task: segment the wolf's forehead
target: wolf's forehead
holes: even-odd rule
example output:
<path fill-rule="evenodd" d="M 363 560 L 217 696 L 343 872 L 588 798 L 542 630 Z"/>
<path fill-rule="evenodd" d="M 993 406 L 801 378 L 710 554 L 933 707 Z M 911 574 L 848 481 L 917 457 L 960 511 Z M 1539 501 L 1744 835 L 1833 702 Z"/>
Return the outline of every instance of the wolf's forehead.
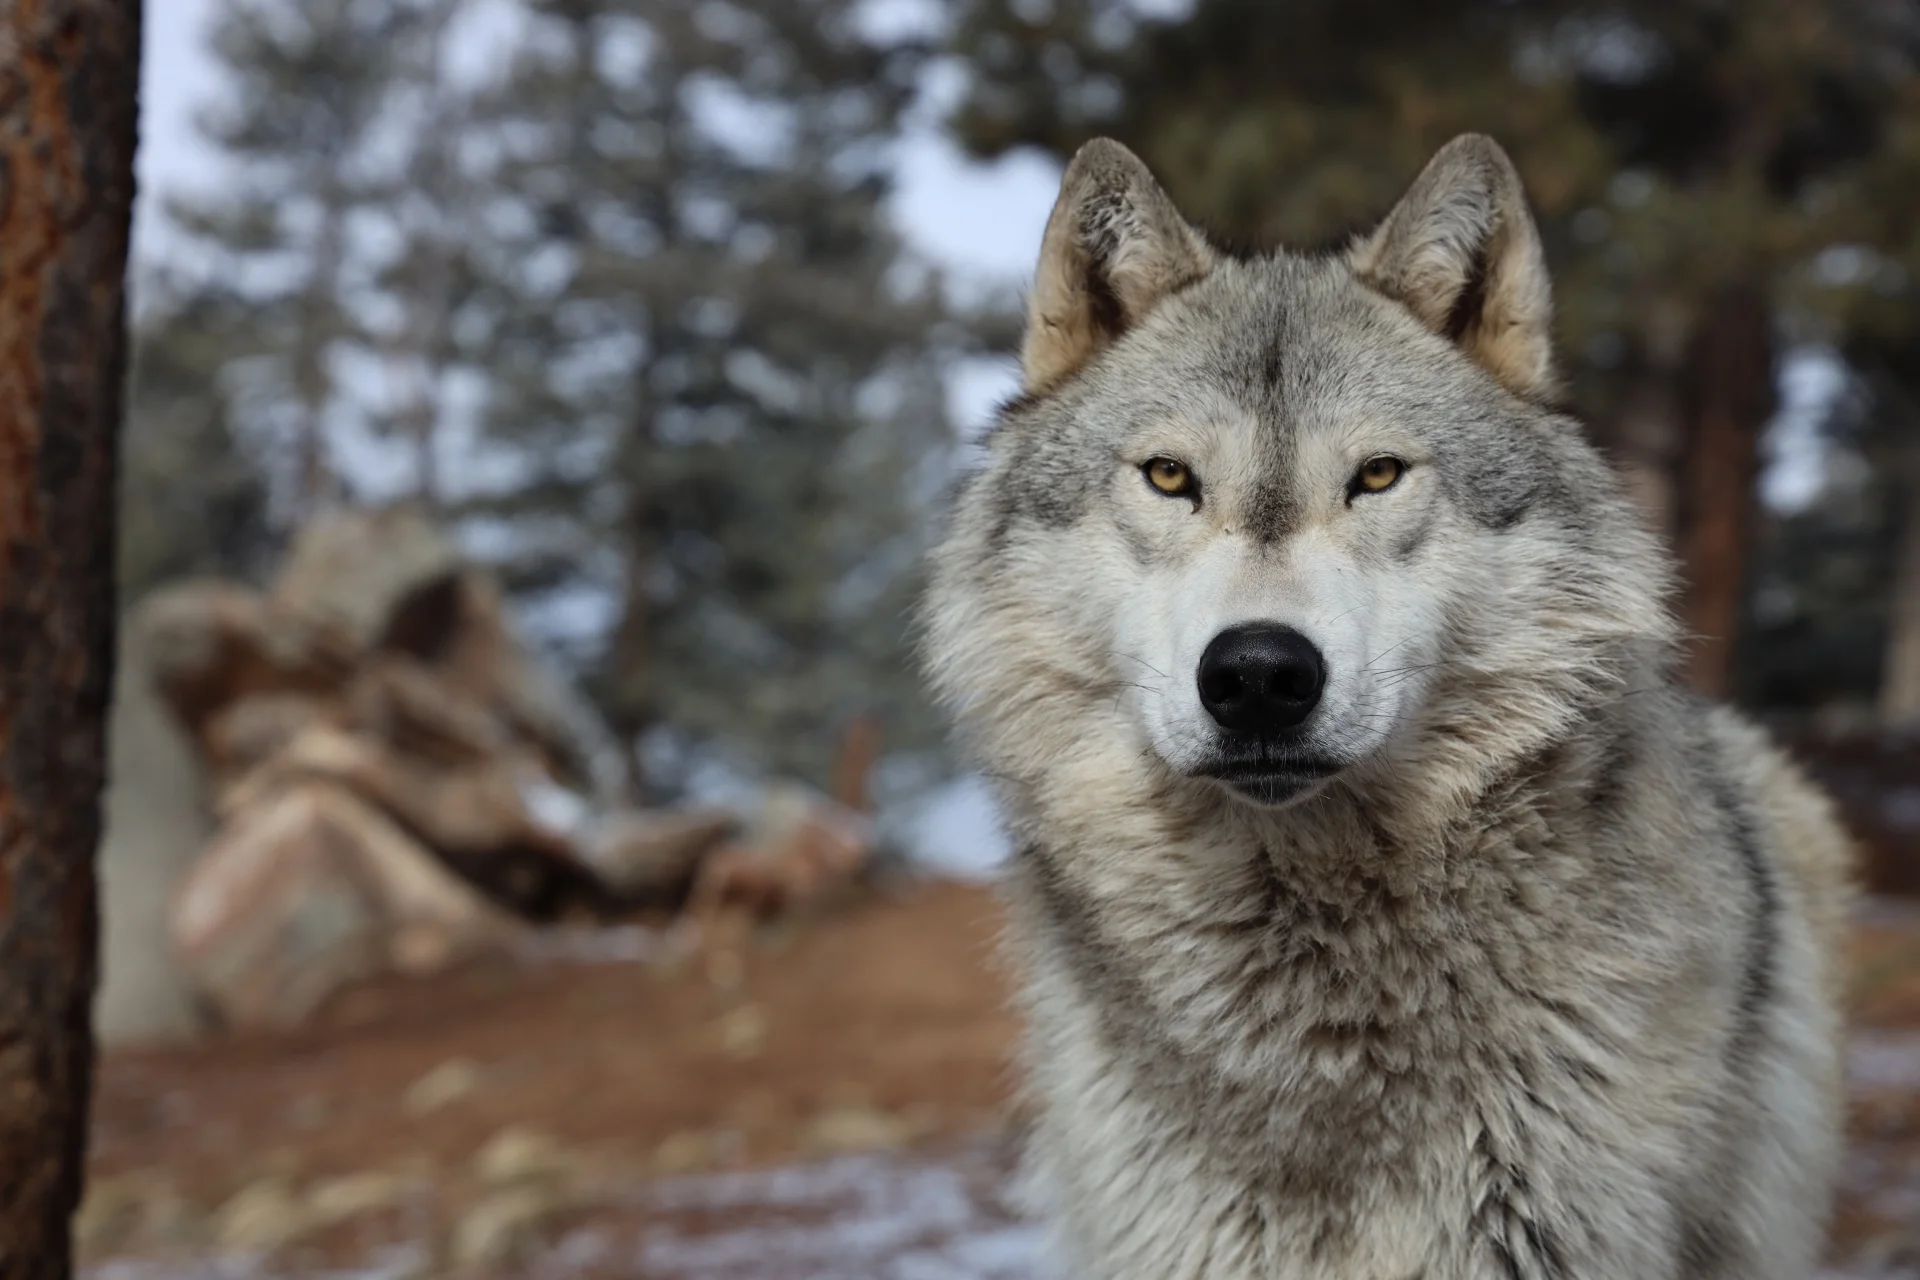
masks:
<path fill-rule="evenodd" d="M 1135 397 L 1139 411 L 1149 415 L 1164 408 L 1204 415 L 1230 405 L 1284 439 L 1303 431 L 1346 426 L 1356 415 L 1403 414 L 1441 396 L 1458 372 L 1411 323 L 1356 281 L 1340 262 L 1278 258 L 1223 264 L 1213 275 L 1172 300 L 1162 314 L 1151 318 L 1128 355 L 1126 375 L 1112 391 Z"/>

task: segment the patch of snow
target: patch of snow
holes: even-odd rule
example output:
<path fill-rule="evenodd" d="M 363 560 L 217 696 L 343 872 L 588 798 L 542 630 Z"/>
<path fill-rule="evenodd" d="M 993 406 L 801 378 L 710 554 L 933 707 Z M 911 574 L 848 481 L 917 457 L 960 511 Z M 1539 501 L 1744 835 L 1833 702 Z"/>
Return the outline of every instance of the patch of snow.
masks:
<path fill-rule="evenodd" d="M 1848 1056 L 1849 1083 L 1857 1090 L 1920 1089 L 1920 1032 L 1860 1031 L 1853 1036 Z"/>
<path fill-rule="evenodd" d="M 190 1262 L 178 1261 L 115 1260 L 78 1270 L 79 1280 L 293 1280 L 293 1273 L 276 1270 L 256 1258 L 231 1256 Z M 403 1280 L 419 1274 L 424 1260 L 423 1250 L 411 1246 L 386 1251 L 385 1256 L 363 1268 L 298 1272 L 298 1280 Z"/>
<path fill-rule="evenodd" d="M 1018 1225 L 966 1235 L 952 1242 L 944 1252 L 920 1252 L 901 1258 L 898 1270 L 904 1278 L 911 1272 L 912 1280 L 969 1280 L 989 1276 L 1036 1276 L 1040 1274 L 1041 1239 L 1040 1228 L 1029 1225 Z"/>
<path fill-rule="evenodd" d="M 1881 818 L 1889 826 L 1899 830 L 1920 831 L 1920 787 L 1902 787 L 1892 791 L 1883 798 L 1881 808 Z"/>
<path fill-rule="evenodd" d="M 580 835 L 594 816 L 590 801 L 572 789 L 559 785 L 536 770 L 529 768 L 521 771 L 516 779 L 518 793 L 534 821 L 547 830 L 564 838 L 574 838 Z"/>
<path fill-rule="evenodd" d="M 643 963 L 654 960 L 664 953 L 667 945 L 658 930 L 636 925 L 624 925 L 606 928 L 558 927 L 534 931 L 520 940 L 515 952 L 522 961 L 534 964 L 549 963 L 606 964 L 613 963 Z"/>
<path fill-rule="evenodd" d="M 990 789 L 982 778 L 967 777 L 946 785 L 924 796 L 905 823 L 908 848 L 917 866 L 962 879 L 987 879 L 995 875 L 1010 853 L 1010 844 Z"/>
<path fill-rule="evenodd" d="M 990 1153 L 974 1150 L 943 1161 L 892 1155 L 851 1156 L 818 1164 L 768 1171 L 689 1177 L 660 1184 L 647 1193 L 647 1205 L 668 1220 L 654 1222 L 641 1245 L 640 1264 L 646 1274 L 672 1275 L 687 1280 L 758 1280 L 768 1274 L 768 1259 L 779 1259 L 779 1274 L 860 1276 L 880 1280 L 1033 1280 L 1040 1272 L 1040 1232 L 1013 1219 L 1000 1195 L 1005 1172 Z"/>

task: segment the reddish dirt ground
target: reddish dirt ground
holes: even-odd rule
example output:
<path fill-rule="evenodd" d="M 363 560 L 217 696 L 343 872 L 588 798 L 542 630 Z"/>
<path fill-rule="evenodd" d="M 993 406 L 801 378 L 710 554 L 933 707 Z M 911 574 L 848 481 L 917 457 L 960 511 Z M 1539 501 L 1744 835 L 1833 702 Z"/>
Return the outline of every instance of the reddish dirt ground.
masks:
<path fill-rule="evenodd" d="M 861 901 L 753 942 L 736 983 L 723 990 L 702 964 L 656 960 L 501 960 L 425 982 L 371 986 L 339 1001 L 313 1026 L 293 1035 L 232 1037 L 202 1047 L 115 1052 L 104 1057 L 97 1086 L 92 1175 L 107 1204 L 82 1217 L 87 1255 L 193 1254 L 250 1232 L 230 1230 L 236 1197 L 266 1188 L 310 1189 L 378 1169 L 431 1191 L 409 1196 L 406 1222 L 380 1205 L 346 1232 L 324 1229 L 281 1251 L 287 1275 L 361 1252 L 382 1233 L 443 1235 L 492 1190 L 538 1179 L 483 1170 L 488 1143 L 521 1148 L 520 1163 L 549 1165 L 572 1189 L 551 1199 L 559 1210 L 605 1199 L 593 1191 L 696 1170 L 759 1167 L 876 1148 L 952 1149 L 956 1141 L 1003 1130 L 1014 1024 L 992 956 L 997 908 L 979 888 L 935 883 Z"/>
<path fill-rule="evenodd" d="M 256 1166 L 295 1158 L 308 1177 L 345 1173 L 381 1164 L 400 1143 L 412 1157 L 456 1165 L 503 1127 L 531 1121 L 569 1147 L 628 1160 L 688 1131 L 731 1131 L 728 1164 L 785 1159 L 801 1151 L 806 1125 L 824 1109 L 856 1105 L 913 1116 L 916 1130 L 931 1136 L 977 1131 L 1000 1114 L 1015 1023 L 991 974 L 995 907 L 990 897 L 971 887 L 936 884 L 894 901 L 876 898 L 751 947 L 738 989 L 718 990 L 699 966 L 608 962 L 480 965 L 438 980 L 358 991 L 297 1036 L 232 1038 L 205 1049 L 112 1053 L 102 1064 L 97 1095 L 94 1171 L 107 1176 L 163 1164 L 200 1197 L 218 1197 L 236 1190 Z M 453 1103 L 408 1115 L 402 1095 L 431 1071 L 459 1058 L 475 1063 L 478 1083 Z"/>
<path fill-rule="evenodd" d="M 1004 1193 L 1010 1046 L 1017 1028 L 992 951 L 999 913 L 981 889 L 938 883 L 868 900 L 753 944 L 737 984 L 721 990 L 699 966 L 635 960 L 503 960 L 426 982 L 363 989 L 299 1035 L 232 1038 L 197 1048 L 109 1053 L 101 1065 L 93 1162 L 95 1192 L 81 1226 L 93 1277 L 141 1280 L 317 1275 L 386 1256 L 391 1265 L 354 1275 L 797 1277 L 801 1275 L 1004 1277 L 1030 1274 L 1026 1238 L 1012 1235 Z M 1859 931 L 1856 1141 L 1836 1247 L 1858 1276 L 1920 1275 L 1920 1243 L 1904 1235 L 1920 1217 L 1920 910 L 1876 903 Z M 805 1188 L 724 1171 L 799 1166 L 816 1170 Z M 218 1269 L 213 1255 L 252 1257 L 251 1269 Z"/>

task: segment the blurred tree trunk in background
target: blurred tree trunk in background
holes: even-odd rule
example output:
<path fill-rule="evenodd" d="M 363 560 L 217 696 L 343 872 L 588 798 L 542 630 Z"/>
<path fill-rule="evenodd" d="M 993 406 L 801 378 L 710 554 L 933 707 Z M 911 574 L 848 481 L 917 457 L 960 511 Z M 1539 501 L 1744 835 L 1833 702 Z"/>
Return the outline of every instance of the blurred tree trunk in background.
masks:
<path fill-rule="evenodd" d="M 857 812 L 871 812 L 873 808 L 871 789 L 871 773 L 880 755 L 882 739 L 879 721 L 869 713 L 853 717 L 843 732 L 835 774 L 834 796 L 840 803 Z"/>
<path fill-rule="evenodd" d="M 1767 299 L 1760 289 L 1736 285 L 1716 296 L 1700 320 L 1689 364 L 1689 438 L 1679 486 L 1684 522 L 1681 545 L 1687 585 L 1684 616 L 1691 635 L 1690 678 L 1696 690 L 1715 699 L 1728 696 L 1732 683 L 1733 651 L 1743 612 L 1747 567 L 1755 523 L 1760 436 L 1775 409 L 1775 365 L 1771 319 Z"/>
<path fill-rule="evenodd" d="M 294 346 L 294 438 L 298 461 L 297 487 L 293 496 L 293 524 L 304 524 L 335 499 L 338 479 L 326 438 L 325 409 L 331 378 L 327 357 L 337 327 L 334 301 L 339 291 L 341 265 L 345 257 L 346 199 L 337 183 L 323 186 L 313 272 L 299 308 L 299 335 Z"/>
<path fill-rule="evenodd" d="M 451 329 L 466 283 L 460 258 L 464 220 L 459 214 L 473 199 L 457 156 L 468 104 L 449 82 L 446 67 L 456 25 L 467 0 L 424 0 L 396 57 L 395 81 L 415 92 L 420 120 L 409 160 L 376 202 L 390 205 L 405 229 L 408 250 L 389 267 L 390 280 L 405 316 L 387 354 L 399 392 L 393 423 L 415 457 L 414 497 L 431 513 L 440 514 L 446 491 L 438 455 L 445 377 L 458 355 Z"/>
<path fill-rule="evenodd" d="M 1691 342 L 1687 311 L 1663 298 L 1645 305 L 1631 355 L 1615 373 L 1619 391 L 1610 413 L 1600 415 L 1588 424 L 1594 438 L 1617 464 L 1631 494 L 1645 512 L 1650 525 L 1670 546 L 1679 544 L 1686 498 L 1681 485 L 1691 437 L 1687 398 L 1689 361 L 1697 354 L 1698 342 Z"/>
<path fill-rule="evenodd" d="M 1593 425 L 1594 434 L 1615 460 L 1634 499 L 1645 512 L 1650 526 L 1671 544 L 1678 532 L 1680 466 L 1687 438 L 1685 416 L 1680 403 L 1677 379 L 1669 371 L 1666 377 L 1651 373 L 1627 381 L 1620 411 L 1611 422 Z"/>
<path fill-rule="evenodd" d="M 1880 710 L 1882 721 L 1890 727 L 1920 727 L 1920 441 L 1908 440 L 1896 452 L 1896 461 L 1901 473 L 1897 479 L 1899 533 L 1890 593 L 1887 642 L 1881 683 Z"/>
<path fill-rule="evenodd" d="M 81 1192 L 92 1059 L 90 1019 L 96 964 L 95 856 L 113 647 L 115 479 L 126 350 L 123 286 L 131 211 L 140 37 L 138 0 L 0 0 L 0 1274 L 11 1280 L 58 1280 L 71 1274 L 70 1221 Z"/>

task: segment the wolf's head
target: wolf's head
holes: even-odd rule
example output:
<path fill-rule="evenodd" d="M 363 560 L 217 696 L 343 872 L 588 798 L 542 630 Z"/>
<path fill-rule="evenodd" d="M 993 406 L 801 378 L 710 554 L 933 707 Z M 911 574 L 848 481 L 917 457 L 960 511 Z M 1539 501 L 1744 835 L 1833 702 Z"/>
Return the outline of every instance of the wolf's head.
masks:
<path fill-rule="evenodd" d="M 1552 408 L 1551 297 L 1539 240 L 1514 166 L 1491 139 L 1466 135 L 1443 148 L 1380 226 L 1335 254 L 1227 256 L 1188 224 L 1135 155 L 1110 140 L 1092 141 L 1073 158 L 1045 232 L 1021 357 L 1025 392 L 1004 410 L 937 555 L 927 623 L 935 685 L 960 714 L 991 769 L 1018 781 L 1080 762 L 1083 778 L 1161 788 L 1224 788 L 1257 804 L 1281 805 L 1338 778 L 1364 789 L 1428 765 L 1468 785 L 1502 760 L 1539 747 L 1669 643 L 1664 563 L 1576 423 Z"/>

